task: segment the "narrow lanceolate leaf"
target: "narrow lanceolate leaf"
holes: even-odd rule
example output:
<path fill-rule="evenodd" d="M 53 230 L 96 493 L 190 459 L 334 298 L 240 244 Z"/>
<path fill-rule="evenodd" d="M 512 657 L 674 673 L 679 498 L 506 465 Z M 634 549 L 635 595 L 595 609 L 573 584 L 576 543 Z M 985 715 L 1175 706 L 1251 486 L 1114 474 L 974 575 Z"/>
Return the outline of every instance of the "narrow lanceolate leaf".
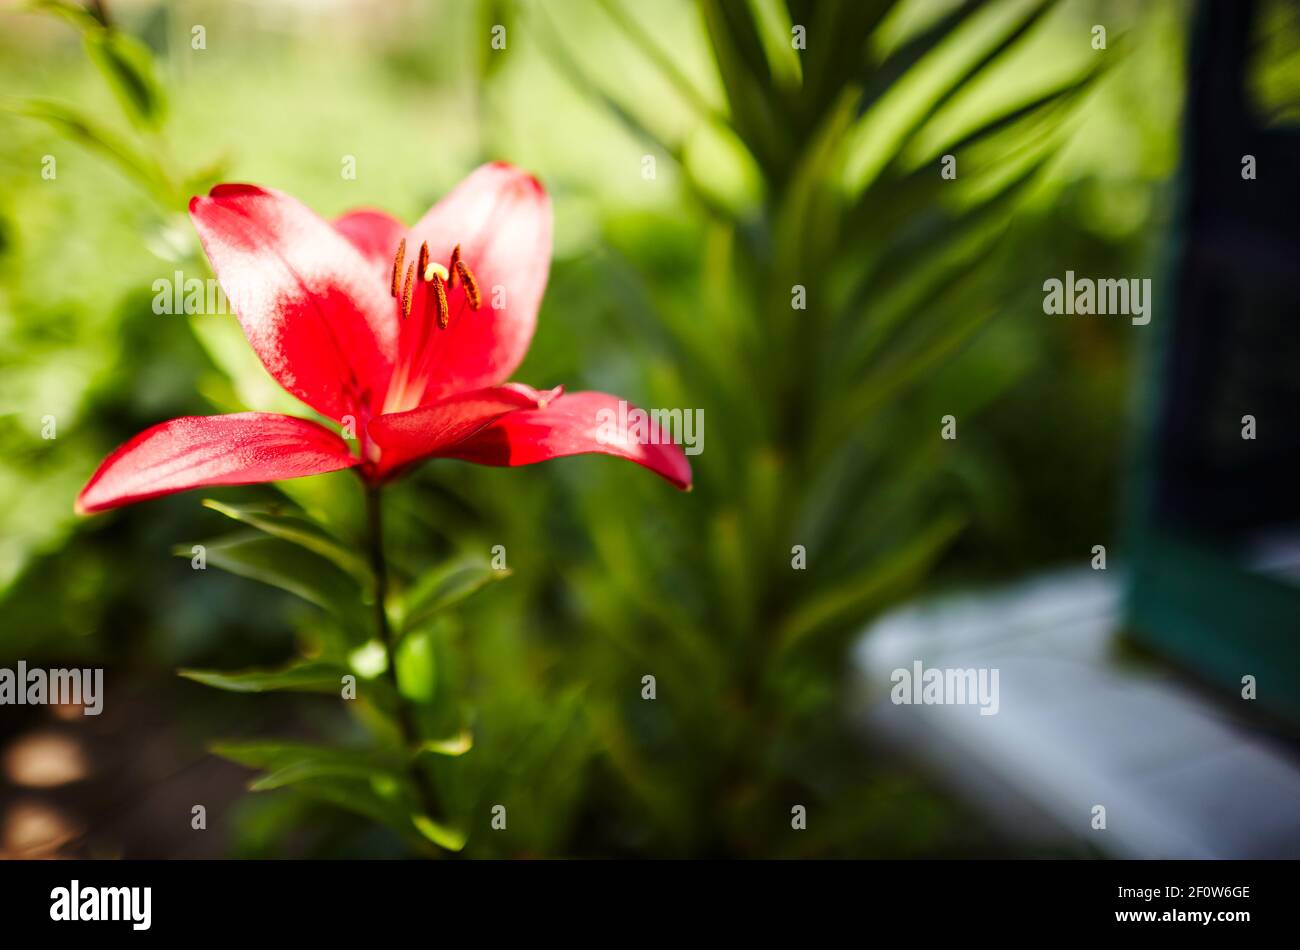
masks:
<path fill-rule="evenodd" d="M 215 743 L 211 749 L 214 753 L 248 767 L 270 770 L 277 770 L 303 763 L 315 763 L 323 770 L 331 766 L 344 770 L 352 769 L 359 764 L 367 765 L 377 773 L 398 772 L 401 768 L 401 763 L 397 756 L 368 749 L 354 749 L 276 740 L 256 740 L 252 741 L 227 741 Z"/>
<path fill-rule="evenodd" d="M 493 569 L 486 560 L 474 557 L 466 557 L 450 561 L 432 570 L 419 581 L 408 595 L 403 630 L 412 630 L 442 611 L 460 602 L 490 582 L 508 577 L 510 571 Z"/>
<path fill-rule="evenodd" d="M 69 0 L 28 0 L 24 7 L 32 11 L 59 17 L 79 29 L 89 30 L 106 28 L 108 24 L 102 8 L 93 4 L 85 5 Z"/>
<path fill-rule="evenodd" d="M 152 53 L 146 45 L 132 36 L 113 29 L 88 29 L 83 34 L 86 51 L 92 62 L 98 68 L 131 121 L 142 128 L 155 129 L 161 125 L 166 113 L 165 89 L 156 81 Z"/>
<path fill-rule="evenodd" d="M 212 748 L 215 753 L 245 766 L 267 770 L 265 774 L 253 780 L 248 787 L 253 791 L 269 791 L 282 788 L 290 788 L 384 824 L 406 836 L 415 831 L 419 837 L 447 850 L 460 852 L 468 839 L 462 830 L 430 818 L 416 808 L 414 791 L 399 762 L 386 754 L 365 750 L 343 749 L 304 744 L 269 741 L 241 743 L 236 742 L 218 743 Z"/>
<path fill-rule="evenodd" d="M 248 532 L 206 542 L 200 545 L 208 565 L 282 589 L 355 624 L 355 629 L 363 629 L 365 617 L 361 601 L 364 593 L 355 579 L 327 560 L 294 544 L 260 533 Z M 196 556 L 194 545 L 182 544 L 172 550 L 177 556 L 192 558 Z"/>
<path fill-rule="evenodd" d="M 342 542 L 328 534 L 308 519 L 304 513 L 278 505 L 244 506 L 229 505 L 212 499 L 205 499 L 202 505 L 233 520 L 247 524 L 270 535 L 300 546 L 327 559 L 353 576 L 363 585 L 370 586 L 373 582 L 373 575 L 364 559 L 345 547 Z"/>
<path fill-rule="evenodd" d="M 339 665 L 318 661 L 304 661 L 276 670 L 248 670 L 233 672 L 187 669 L 180 670 L 178 675 L 215 688 L 236 692 L 288 691 L 339 694 L 343 685 L 343 677 L 350 674 L 349 670 Z"/>
<path fill-rule="evenodd" d="M 727 120 L 716 107 L 707 101 L 693 83 L 678 67 L 672 54 L 659 45 L 622 6 L 617 0 L 599 0 L 602 6 L 610 17 L 641 52 L 673 86 L 680 96 L 691 105 L 700 117 L 720 125 L 725 125 Z"/>
<path fill-rule="evenodd" d="M 137 150 L 116 134 L 80 111 L 57 102 L 38 98 L 22 100 L 7 100 L 0 104 L 0 110 L 29 117 L 45 123 L 73 141 L 106 157 L 128 176 L 155 196 L 168 201 L 171 197 L 164 173 L 153 159 Z"/>
<path fill-rule="evenodd" d="M 788 130 L 783 130 L 772 95 L 773 81 L 761 40 L 748 4 L 703 0 L 699 8 L 709 36 L 735 128 L 762 166 L 769 169 L 782 169 L 786 167 L 791 149 Z"/>
<path fill-rule="evenodd" d="M 905 143 L 909 142 L 919 130 L 962 90 L 966 88 L 1006 53 L 1018 44 L 1055 4 L 1058 0 L 1040 0 L 1014 21 L 1009 29 L 979 57 L 951 79 L 925 109 L 917 112 L 901 141 Z"/>
<path fill-rule="evenodd" d="M 876 219 L 890 218 L 891 245 L 882 251 L 858 279 L 848 308 L 851 318 L 861 324 L 860 315 L 870 302 L 887 297 L 905 285 L 915 281 L 939 259 L 949 256 L 962 256 L 962 246 L 972 235 L 1009 219 L 1023 196 L 1033 184 L 1038 174 L 1056 152 L 1049 150 L 1045 155 L 1035 158 L 994 193 L 974 204 L 953 212 L 936 205 L 922 211 L 922 174 L 916 173 L 895 183 L 901 194 L 911 190 L 918 196 L 897 209 L 875 208 Z M 978 258 L 987 260 L 989 248 L 982 248 Z M 864 213 L 861 220 L 868 220 L 870 215 Z"/>
<path fill-rule="evenodd" d="M 442 848 L 455 852 L 462 851 L 467 841 L 467 835 L 459 829 L 437 822 L 422 814 L 412 815 L 412 823 L 417 830 L 430 841 Z"/>
<path fill-rule="evenodd" d="M 989 117 L 983 122 L 963 135 L 959 140 L 946 144 L 939 151 L 957 154 L 999 133 L 1027 120 L 1034 120 L 1044 116 L 1063 115 L 1066 107 L 1070 106 L 1100 78 L 1106 73 L 1111 60 L 1102 60 L 1080 76 L 1070 80 L 998 115 Z"/>
<path fill-rule="evenodd" d="M 294 783 L 293 788 L 298 792 L 363 816 L 389 827 L 402 836 L 425 847 L 431 843 L 444 850 L 458 852 L 464 848 L 467 838 L 464 832 L 454 827 L 435 821 L 412 807 L 412 790 L 408 784 L 381 778 L 365 781 L 343 776 L 319 776 Z"/>
<path fill-rule="evenodd" d="M 811 635 L 838 622 L 851 622 L 862 617 L 910 579 L 920 576 L 963 526 L 963 520 L 955 515 L 944 515 L 901 550 L 891 553 L 886 563 L 871 565 L 859 574 L 813 598 L 792 615 L 782 627 L 778 644 L 783 651 L 798 645 Z"/>
<path fill-rule="evenodd" d="M 553 25 L 546 10 L 540 7 L 536 9 L 538 32 L 551 55 L 553 64 L 562 72 L 574 87 L 603 105 L 632 135 L 671 158 L 678 165 L 684 164 L 681 148 L 654 130 L 639 117 L 607 92 L 588 72 L 569 51 L 561 35 L 561 31 Z"/>
<path fill-rule="evenodd" d="M 976 11 L 987 6 L 987 0 L 966 0 L 928 26 L 909 38 L 888 54 L 882 62 L 873 66 L 863 86 L 856 111 L 858 115 L 862 115 L 901 80 L 916 64 L 956 32 L 959 27 Z"/>
<path fill-rule="evenodd" d="M 842 434 L 888 400 L 915 383 L 929 372 L 957 353 L 996 313 L 990 305 L 957 319 L 941 333 L 891 360 L 890 365 L 881 367 L 865 384 L 851 393 L 838 413 L 835 432 Z"/>
<path fill-rule="evenodd" d="M 249 791 L 267 791 L 285 787 L 320 778 L 348 778 L 368 780 L 377 775 L 396 776 L 395 772 L 381 768 L 364 757 L 334 760 L 326 758 L 308 757 L 280 766 L 250 782 Z"/>
<path fill-rule="evenodd" d="M 411 792 L 399 781 L 385 777 L 360 779 L 337 775 L 322 775 L 312 778 L 306 778 L 293 784 L 292 789 L 299 793 L 354 813 L 388 827 L 412 841 L 424 842 L 425 837 L 413 832 L 411 822 Z"/>
<path fill-rule="evenodd" d="M 465 835 L 456 829 L 434 821 L 420 812 L 415 805 L 416 797 L 400 756 L 381 750 L 340 748 L 272 740 L 266 741 L 216 743 L 213 747 L 214 753 L 248 767 L 265 770 L 249 784 L 250 791 L 269 791 L 288 787 L 386 825 L 403 835 L 411 835 L 413 829 L 422 838 L 448 850 L 460 850 L 465 845 Z"/>
<path fill-rule="evenodd" d="M 811 104 L 830 104 L 845 90 L 857 85 L 865 53 L 864 48 L 897 4 L 899 0 L 788 0 L 791 22 L 807 25 L 807 48 L 799 53 L 804 65 L 804 101 Z"/>
<path fill-rule="evenodd" d="M 468 730 L 464 730 L 456 735 L 442 739 L 424 741 L 416 749 L 416 755 L 427 753 L 436 755 L 456 757 L 460 756 L 471 750 L 473 746 L 473 736 Z"/>

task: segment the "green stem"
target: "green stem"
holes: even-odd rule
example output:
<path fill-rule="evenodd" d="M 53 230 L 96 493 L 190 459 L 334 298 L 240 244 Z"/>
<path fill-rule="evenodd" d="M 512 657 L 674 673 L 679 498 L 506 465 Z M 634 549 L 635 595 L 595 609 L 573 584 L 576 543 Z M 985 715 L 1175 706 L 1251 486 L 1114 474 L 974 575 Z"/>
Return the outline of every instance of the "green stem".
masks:
<path fill-rule="evenodd" d="M 395 644 L 388 620 L 386 605 L 388 586 L 387 564 L 384 553 L 381 491 L 380 487 L 367 485 L 365 489 L 370 561 L 374 579 L 374 604 L 376 629 L 386 655 L 386 671 L 394 693 L 398 723 L 404 748 L 409 755 L 415 755 L 420 743 L 420 734 L 413 710 L 401 693 L 398 681 Z M 437 795 L 427 774 L 413 758 L 409 766 L 409 772 L 418 793 L 421 806 L 428 817 L 438 821 L 442 816 Z"/>

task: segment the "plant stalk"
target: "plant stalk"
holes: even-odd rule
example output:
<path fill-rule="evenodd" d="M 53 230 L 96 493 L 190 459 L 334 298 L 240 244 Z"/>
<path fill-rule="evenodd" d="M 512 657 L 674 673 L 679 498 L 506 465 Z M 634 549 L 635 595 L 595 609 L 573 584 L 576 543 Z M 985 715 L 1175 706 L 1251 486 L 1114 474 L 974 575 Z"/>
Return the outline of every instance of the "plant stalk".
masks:
<path fill-rule="evenodd" d="M 421 740 L 414 712 L 401 693 L 398 680 L 395 645 L 386 610 L 388 586 L 387 564 L 384 553 L 381 491 L 380 487 L 367 485 L 365 489 L 370 563 L 374 579 L 374 604 L 376 629 L 386 655 L 386 672 L 393 690 L 398 723 L 404 748 L 408 755 L 414 755 Z M 434 820 L 441 820 L 442 812 L 436 792 L 427 773 L 412 758 L 407 769 L 419 795 L 419 803 L 428 817 Z"/>

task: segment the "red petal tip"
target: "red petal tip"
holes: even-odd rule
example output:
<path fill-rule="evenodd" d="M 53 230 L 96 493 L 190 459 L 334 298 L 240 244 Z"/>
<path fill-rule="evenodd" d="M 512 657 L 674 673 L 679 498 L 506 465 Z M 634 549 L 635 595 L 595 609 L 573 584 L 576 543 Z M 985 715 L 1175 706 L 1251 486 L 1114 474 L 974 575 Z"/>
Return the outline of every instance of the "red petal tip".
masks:
<path fill-rule="evenodd" d="M 251 184 L 234 182 L 236 183 L 220 183 L 212 187 L 209 192 L 209 197 L 214 198 L 232 197 L 250 194 L 260 195 L 266 193 L 266 188 Z"/>

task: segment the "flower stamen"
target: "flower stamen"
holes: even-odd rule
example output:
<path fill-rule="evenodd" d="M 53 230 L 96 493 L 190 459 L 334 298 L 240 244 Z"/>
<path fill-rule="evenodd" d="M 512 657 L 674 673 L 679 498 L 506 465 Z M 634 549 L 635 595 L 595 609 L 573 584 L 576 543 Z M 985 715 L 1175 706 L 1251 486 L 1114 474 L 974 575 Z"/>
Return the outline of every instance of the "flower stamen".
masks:
<path fill-rule="evenodd" d="M 428 266 L 430 253 L 427 241 L 422 242 L 419 253 L 417 268 L 417 274 L 422 276 L 425 272 Z"/>
<path fill-rule="evenodd" d="M 447 287 L 456 287 L 456 265 L 460 263 L 460 245 L 458 244 L 451 249 L 451 260 L 447 265 L 447 271 L 451 276 L 447 278 Z"/>
<path fill-rule="evenodd" d="M 481 305 L 481 296 L 475 279 L 463 260 L 455 260 L 454 273 L 458 275 L 464 284 L 466 297 L 472 310 L 477 311 Z"/>
<path fill-rule="evenodd" d="M 406 241 L 404 237 L 398 246 L 394 260 L 391 281 L 391 295 L 397 298 L 401 289 L 401 284 L 400 284 L 406 248 Z"/>
<path fill-rule="evenodd" d="M 446 329 L 449 321 L 449 308 L 443 279 L 441 275 L 436 272 L 432 274 L 431 282 L 434 292 L 437 310 L 437 321 L 440 329 Z"/>
<path fill-rule="evenodd" d="M 402 316 L 404 320 L 409 316 L 412 308 L 415 270 L 415 264 L 411 263 L 408 267 L 403 288 L 402 297 Z"/>

